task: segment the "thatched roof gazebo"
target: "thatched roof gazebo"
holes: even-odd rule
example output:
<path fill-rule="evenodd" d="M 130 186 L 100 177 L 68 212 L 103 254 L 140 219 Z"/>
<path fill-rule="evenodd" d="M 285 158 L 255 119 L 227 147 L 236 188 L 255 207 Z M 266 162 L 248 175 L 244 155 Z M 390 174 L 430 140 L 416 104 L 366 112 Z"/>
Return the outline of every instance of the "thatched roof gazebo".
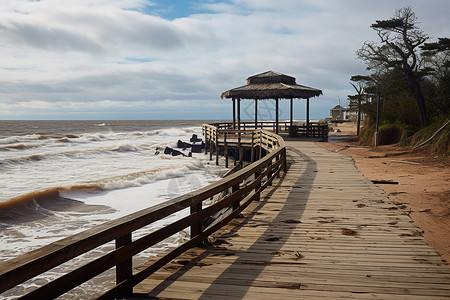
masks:
<path fill-rule="evenodd" d="M 267 71 L 247 78 L 247 85 L 235 88 L 222 93 L 221 98 L 232 98 L 233 104 L 233 125 L 236 129 L 236 107 L 235 103 L 237 100 L 237 128 L 240 129 L 240 99 L 251 99 L 255 100 L 255 129 L 257 125 L 257 104 L 258 100 L 271 99 L 275 99 L 276 107 L 276 134 L 278 131 L 279 99 L 290 99 L 290 125 L 292 128 L 293 122 L 293 99 L 298 98 L 307 99 L 307 114 L 306 119 L 307 123 L 307 127 L 309 127 L 309 99 L 323 94 L 321 90 L 297 84 L 295 78 L 287 75 L 272 71 Z"/>

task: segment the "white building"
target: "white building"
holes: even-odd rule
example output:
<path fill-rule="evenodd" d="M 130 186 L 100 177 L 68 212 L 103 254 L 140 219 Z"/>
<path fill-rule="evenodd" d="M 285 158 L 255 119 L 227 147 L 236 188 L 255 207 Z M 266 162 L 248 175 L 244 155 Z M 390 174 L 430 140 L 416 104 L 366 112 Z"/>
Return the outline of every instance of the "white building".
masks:
<path fill-rule="evenodd" d="M 345 121 L 351 121 L 356 122 L 357 120 L 358 112 L 357 110 L 353 110 L 349 108 L 345 108 L 339 105 L 336 106 L 330 110 L 330 115 L 331 121 L 338 121 L 336 120 Z M 361 120 L 364 120 L 365 116 L 363 112 L 361 115 Z"/>

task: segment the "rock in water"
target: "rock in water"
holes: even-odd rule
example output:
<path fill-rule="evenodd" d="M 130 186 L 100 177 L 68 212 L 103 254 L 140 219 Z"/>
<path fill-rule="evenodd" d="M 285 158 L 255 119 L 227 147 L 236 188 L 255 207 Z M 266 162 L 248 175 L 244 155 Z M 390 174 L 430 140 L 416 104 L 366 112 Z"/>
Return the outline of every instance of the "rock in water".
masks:
<path fill-rule="evenodd" d="M 164 154 L 172 154 L 173 150 L 172 148 L 168 147 L 166 147 L 164 151 Z"/>
<path fill-rule="evenodd" d="M 202 151 L 202 147 L 203 149 L 202 145 L 198 144 L 200 145 L 192 145 L 192 152 L 195 153 L 201 153 Z"/>
<path fill-rule="evenodd" d="M 202 140 L 197 138 L 199 137 L 195 134 L 194 133 L 190 139 L 190 142 L 194 143 L 199 142 L 203 141 Z"/>

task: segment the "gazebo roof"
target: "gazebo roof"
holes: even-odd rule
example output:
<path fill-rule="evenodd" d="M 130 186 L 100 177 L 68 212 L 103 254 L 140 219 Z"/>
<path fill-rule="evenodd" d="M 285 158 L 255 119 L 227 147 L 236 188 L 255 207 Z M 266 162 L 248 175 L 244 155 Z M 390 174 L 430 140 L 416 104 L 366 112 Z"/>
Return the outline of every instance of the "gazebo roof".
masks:
<path fill-rule="evenodd" d="M 287 99 L 294 98 L 309 98 L 322 95 L 322 91 L 318 89 L 296 84 L 295 78 L 287 75 L 272 71 L 267 71 L 247 78 L 247 85 L 235 88 L 222 93 L 221 98 L 259 99 L 270 99 L 283 98 Z"/>

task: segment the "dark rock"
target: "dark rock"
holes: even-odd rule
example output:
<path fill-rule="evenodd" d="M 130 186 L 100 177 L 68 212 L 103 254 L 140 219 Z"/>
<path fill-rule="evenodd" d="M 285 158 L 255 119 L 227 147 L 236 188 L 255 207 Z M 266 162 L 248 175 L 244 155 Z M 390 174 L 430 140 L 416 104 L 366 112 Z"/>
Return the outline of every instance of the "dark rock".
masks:
<path fill-rule="evenodd" d="M 183 149 L 190 148 L 192 145 L 188 143 L 184 142 L 180 140 L 178 140 L 177 144 L 177 148 L 181 148 Z"/>
<path fill-rule="evenodd" d="M 186 156 L 185 154 L 180 151 L 173 149 L 169 147 L 166 147 L 164 151 L 164 154 L 171 154 L 172 156 L 176 156 L 181 155 Z"/>
<path fill-rule="evenodd" d="M 164 151 L 164 154 L 172 154 L 173 150 L 172 148 L 168 147 L 166 147 Z"/>
<path fill-rule="evenodd" d="M 203 141 L 202 140 L 198 138 L 199 137 L 195 134 L 194 133 L 190 139 L 190 142 L 194 143 L 199 142 Z"/>
<path fill-rule="evenodd" d="M 186 156 L 185 154 L 180 151 L 173 149 L 172 150 L 172 154 L 171 152 L 172 156 L 177 156 L 181 155 Z"/>
<path fill-rule="evenodd" d="M 202 145 L 198 144 L 200 145 L 192 145 L 192 152 L 195 153 L 201 153 L 202 151 Z"/>

